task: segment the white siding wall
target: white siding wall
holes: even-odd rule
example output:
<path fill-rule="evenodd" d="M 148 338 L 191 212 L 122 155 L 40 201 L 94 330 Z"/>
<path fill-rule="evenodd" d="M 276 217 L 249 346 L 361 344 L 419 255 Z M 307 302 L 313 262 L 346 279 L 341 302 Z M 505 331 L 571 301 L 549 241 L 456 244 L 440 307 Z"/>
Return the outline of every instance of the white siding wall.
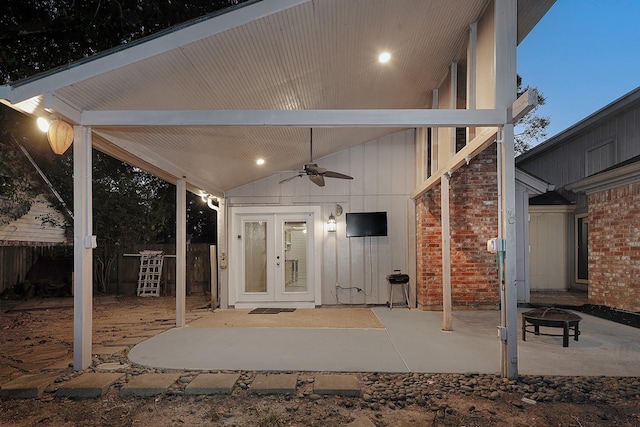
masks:
<path fill-rule="evenodd" d="M 388 290 L 386 276 L 396 268 L 406 272 L 408 263 L 407 208 L 414 182 L 414 130 L 407 130 L 392 134 L 317 160 L 319 166 L 352 176 L 354 180 L 345 180 L 326 178 L 326 187 L 319 187 L 311 183 L 306 177 L 298 178 L 284 184 L 279 184 L 280 180 L 293 175 L 286 172 L 230 191 L 226 194 L 228 206 L 248 206 L 265 205 L 265 212 L 269 212 L 269 206 L 305 205 L 320 206 L 324 223 L 339 203 L 345 211 L 337 220 L 337 233 L 323 232 L 322 268 L 322 303 L 326 305 L 339 304 L 383 304 L 387 302 Z M 345 212 L 386 211 L 388 218 L 388 237 L 346 238 L 345 223 Z M 356 287 L 364 290 L 336 290 L 336 282 L 342 287 Z"/>
<path fill-rule="evenodd" d="M 568 222 L 569 212 L 558 209 L 554 211 L 554 207 L 531 206 L 529 211 L 531 216 L 529 233 L 531 249 L 530 258 L 530 287 L 532 291 L 541 290 L 556 290 L 561 291 L 568 290 L 570 286 L 570 277 L 568 257 Z"/>
<path fill-rule="evenodd" d="M 33 202 L 29 212 L 15 221 L 0 227 L 0 241 L 15 241 L 41 243 L 66 243 L 64 227 L 52 225 L 50 222 L 43 223 L 43 218 L 49 217 L 60 224 L 64 223 L 63 216 L 57 211 L 40 195 Z"/>

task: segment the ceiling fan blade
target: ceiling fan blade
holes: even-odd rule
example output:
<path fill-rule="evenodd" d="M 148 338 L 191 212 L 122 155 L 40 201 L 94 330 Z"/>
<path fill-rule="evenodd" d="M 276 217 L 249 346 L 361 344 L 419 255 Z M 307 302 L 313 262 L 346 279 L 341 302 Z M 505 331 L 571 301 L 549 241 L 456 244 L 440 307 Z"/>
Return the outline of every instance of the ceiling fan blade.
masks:
<path fill-rule="evenodd" d="M 301 177 L 302 175 L 303 174 L 298 174 L 293 176 L 280 181 L 279 180 L 279 184 L 283 184 L 284 183 L 292 180 L 298 177 Z"/>
<path fill-rule="evenodd" d="M 324 178 L 325 177 L 331 178 L 348 179 L 353 179 L 353 177 L 340 173 L 332 171 L 327 171 L 323 173 Z"/>
<path fill-rule="evenodd" d="M 309 175 L 309 178 L 312 182 L 321 187 L 323 187 L 325 186 L 325 182 L 323 176 L 324 175 Z"/>

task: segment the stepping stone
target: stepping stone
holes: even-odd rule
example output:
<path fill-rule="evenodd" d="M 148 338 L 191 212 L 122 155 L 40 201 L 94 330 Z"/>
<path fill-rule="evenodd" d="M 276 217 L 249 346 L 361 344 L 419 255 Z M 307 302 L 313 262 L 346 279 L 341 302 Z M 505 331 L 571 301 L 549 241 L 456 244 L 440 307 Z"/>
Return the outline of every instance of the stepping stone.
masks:
<path fill-rule="evenodd" d="M 50 385 L 57 377 L 59 373 L 50 373 L 46 374 L 24 375 L 2 385 L 0 389 L 0 397 L 10 399 L 18 399 L 39 398 L 46 387 Z"/>
<path fill-rule="evenodd" d="M 129 349 L 129 347 L 121 346 L 95 346 L 92 350 L 92 354 L 97 355 L 112 355 Z"/>
<path fill-rule="evenodd" d="M 240 374 L 220 374 L 201 374 L 195 377 L 185 388 L 185 394 L 192 395 L 231 394 L 234 386 L 240 377 Z"/>
<path fill-rule="evenodd" d="M 359 417 L 357 418 L 352 422 L 346 425 L 345 427 L 375 427 L 375 425 L 369 418 L 362 416 L 364 417 Z"/>
<path fill-rule="evenodd" d="M 133 378 L 120 389 L 120 396 L 124 398 L 127 397 L 143 397 L 152 396 L 165 393 L 171 385 L 175 383 L 180 378 L 180 373 L 172 373 L 168 374 L 142 374 Z"/>
<path fill-rule="evenodd" d="M 287 394 L 291 395 L 296 393 L 297 380 L 298 376 L 297 374 L 271 374 L 273 375 L 258 374 L 251 384 L 250 389 L 252 393 L 267 394 Z"/>
<path fill-rule="evenodd" d="M 102 371 L 116 371 L 120 369 L 125 369 L 129 367 L 131 365 L 127 364 L 123 364 L 119 362 L 106 362 L 108 363 L 103 363 L 98 365 L 95 369 Z"/>
<path fill-rule="evenodd" d="M 314 393 L 321 395 L 360 396 L 361 392 L 359 383 L 357 377 L 354 375 L 316 375 L 314 383 Z"/>
<path fill-rule="evenodd" d="M 111 347 L 118 346 L 124 346 L 135 345 L 145 340 L 145 338 L 125 337 L 127 338 L 122 338 L 117 340 L 105 342 L 104 341 L 103 346 Z"/>
<path fill-rule="evenodd" d="M 66 397 L 79 399 L 90 398 L 96 398 L 102 396 L 111 385 L 123 377 L 123 373 L 86 373 L 60 384 L 56 392 L 56 396 L 61 397 Z"/>
<path fill-rule="evenodd" d="M 62 371 L 68 368 L 72 365 L 73 361 L 70 359 L 64 359 L 57 362 L 47 366 L 44 369 L 49 371 L 54 370 L 58 371 Z"/>

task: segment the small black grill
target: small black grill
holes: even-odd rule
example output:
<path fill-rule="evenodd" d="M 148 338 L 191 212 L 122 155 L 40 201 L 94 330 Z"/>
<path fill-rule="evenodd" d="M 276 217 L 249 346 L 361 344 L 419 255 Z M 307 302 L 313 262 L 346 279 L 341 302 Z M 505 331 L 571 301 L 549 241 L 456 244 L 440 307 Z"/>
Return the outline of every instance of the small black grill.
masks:
<path fill-rule="evenodd" d="M 405 284 L 409 282 L 410 278 L 408 274 L 399 273 L 396 273 L 388 275 L 387 279 L 390 284 Z"/>
<path fill-rule="evenodd" d="M 402 291 L 404 295 L 404 299 L 406 303 L 406 307 L 410 309 L 410 303 L 408 293 L 408 285 L 410 278 L 408 274 L 401 273 L 401 270 L 394 270 L 394 273 L 387 276 L 387 280 L 390 286 L 389 293 L 389 299 L 388 304 L 390 309 L 394 308 L 393 307 L 393 288 L 398 285 L 402 286 Z"/>

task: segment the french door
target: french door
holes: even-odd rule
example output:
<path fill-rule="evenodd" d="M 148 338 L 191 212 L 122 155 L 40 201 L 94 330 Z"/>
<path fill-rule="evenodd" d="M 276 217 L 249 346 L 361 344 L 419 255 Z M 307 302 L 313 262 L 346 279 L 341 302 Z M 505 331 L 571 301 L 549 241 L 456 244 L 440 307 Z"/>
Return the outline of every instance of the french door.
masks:
<path fill-rule="evenodd" d="M 229 302 L 237 307 L 304 306 L 299 303 L 315 304 L 316 299 L 315 284 L 315 229 L 313 212 L 289 212 L 265 213 L 253 212 L 238 208 L 239 212 L 233 214 L 233 231 L 231 235 L 234 257 L 232 276 L 235 287 L 235 300 Z"/>

